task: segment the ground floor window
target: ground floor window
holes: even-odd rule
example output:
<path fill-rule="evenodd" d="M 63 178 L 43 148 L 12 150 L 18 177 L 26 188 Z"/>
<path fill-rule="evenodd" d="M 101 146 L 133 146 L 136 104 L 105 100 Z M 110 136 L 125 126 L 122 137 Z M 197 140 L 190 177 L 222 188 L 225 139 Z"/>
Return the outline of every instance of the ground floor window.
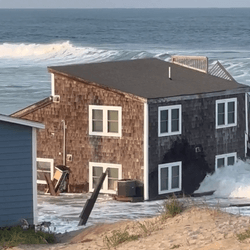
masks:
<path fill-rule="evenodd" d="M 45 179 L 45 174 L 49 174 L 51 180 L 53 179 L 54 171 L 54 161 L 53 159 L 43 158 L 37 158 L 37 183 L 42 184 L 47 184 L 46 180 Z"/>
<path fill-rule="evenodd" d="M 159 194 L 163 194 L 172 192 L 181 191 L 182 185 L 181 180 L 182 182 L 182 177 L 181 179 L 182 173 L 182 162 L 174 162 L 172 163 L 162 164 L 158 166 L 158 192 Z"/>
<path fill-rule="evenodd" d="M 121 179 L 122 177 L 122 168 L 120 164 L 97 163 L 91 162 L 90 161 L 89 166 L 89 190 L 90 192 L 94 190 L 94 189 L 98 183 L 100 177 L 108 168 L 108 175 L 106 176 L 101 189 L 100 192 L 105 193 L 116 193 L 117 187 L 117 180 Z"/>
<path fill-rule="evenodd" d="M 224 154 L 220 155 L 217 155 L 215 161 L 215 170 L 219 169 L 218 168 L 230 165 L 234 165 L 236 163 L 237 159 L 237 153 L 235 152 L 233 153 Z"/>

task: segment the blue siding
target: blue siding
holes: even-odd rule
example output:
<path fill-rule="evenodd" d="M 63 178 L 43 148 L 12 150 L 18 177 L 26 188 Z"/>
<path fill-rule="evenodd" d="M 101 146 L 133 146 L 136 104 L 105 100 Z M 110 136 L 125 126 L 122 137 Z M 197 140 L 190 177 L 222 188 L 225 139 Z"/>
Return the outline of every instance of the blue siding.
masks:
<path fill-rule="evenodd" d="M 30 127 L 0 121 L 0 227 L 20 224 L 20 219 L 24 218 L 31 224 L 33 224 L 33 196 L 32 173 L 32 128 Z"/>

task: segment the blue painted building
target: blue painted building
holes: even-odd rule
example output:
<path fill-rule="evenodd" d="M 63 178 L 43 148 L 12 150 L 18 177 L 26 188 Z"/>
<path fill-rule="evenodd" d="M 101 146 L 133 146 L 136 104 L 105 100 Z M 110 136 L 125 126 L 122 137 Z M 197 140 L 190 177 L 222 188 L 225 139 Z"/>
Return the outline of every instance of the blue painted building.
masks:
<path fill-rule="evenodd" d="M 44 129 L 45 127 L 43 124 L 3 115 L 0 115 L 0 227 L 11 226 L 21 224 L 20 220 L 25 219 L 32 225 L 37 223 L 37 193 L 36 180 L 37 176 L 36 169 L 36 133 L 37 129 Z"/>

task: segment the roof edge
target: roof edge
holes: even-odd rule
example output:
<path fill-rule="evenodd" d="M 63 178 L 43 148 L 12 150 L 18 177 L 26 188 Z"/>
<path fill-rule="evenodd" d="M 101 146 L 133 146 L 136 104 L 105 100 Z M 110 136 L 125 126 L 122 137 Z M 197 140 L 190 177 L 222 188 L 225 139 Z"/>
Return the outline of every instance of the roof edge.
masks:
<path fill-rule="evenodd" d="M 0 113 L 0 121 L 8 122 L 21 125 L 32 127 L 39 129 L 45 129 L 45 125 L 41 123 L 37 122 L 35 122 L 31 121 L 18 118 L 15 118 L 10 116 L 2 115 Z"/>
<path fill-rule="evenodd" d="M 33 112 L 39 109 L 47 106 L 53 103 L 53 98 L 50 96 L 46 98 L 30 105 L 22 109 L 15 112 L 10 115 L 12 117 L 20 118 Z"/>
<path fill-rule="evenodd" d="M 225 96 L 228 95 L 239 94 L 243 93 L 250 92 L 250 85 L 248 88 L 248 86 L 246 87 L 241 87 L 236 89 L 221 91 L 205 93 L 195 94 L 189 95 L 185 95 L 175 96 L 169 97 L 155 98 L 148 99 L 148 103 L 158 103 L 174 101 L 180 101 L 197 99 L 213 97 Z"/>

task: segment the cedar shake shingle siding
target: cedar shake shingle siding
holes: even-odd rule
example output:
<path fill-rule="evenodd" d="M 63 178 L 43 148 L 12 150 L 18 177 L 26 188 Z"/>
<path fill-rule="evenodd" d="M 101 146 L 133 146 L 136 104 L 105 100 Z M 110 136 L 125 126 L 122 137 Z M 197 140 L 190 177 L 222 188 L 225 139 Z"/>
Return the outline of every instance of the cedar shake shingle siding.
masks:
<path fill-rule="evenodd" d="M 158 165 L 161 164 L 182 161 L 182 191 L 186 194 L 191 194 L 197 189 L 207 173 L 215 172 L 215 155 L 237 152 L 237 158 L 244 159 L 245 145 L 245 94 L 238 94 L 228 96 L 203 98 L 190 100 L 150 104 L 149 109 L 150 130 L 149 131 L 149 197 L 154 198 L 158 196 L 158 186 L 153 184 L 158 182 Z M 158 107 L 172 105 L 179 105 L 180 103 L 182 107 L 182 133 L 177 135 L 158 137 Z M 219 129 L 215 128 L 215 110 L 216 100 L 231 98 L 237 98 L 237 104 L 238 108 L 237 117 L 237 126 Z M 195 151 L 196 147 L 200 148 L 200 152 Z"/>
<path fill-rule="evenodd" d="M 70 170 L 69 184 L 71 192 L 77 191 L 81 192 L 83 187 L 89 180 L 89 162 L 112 163 L 122 165 L 122 178 L 130 178 L 137 179 L 142 181 L 143 173 L 141 169 L 143 165 L 143 103 L 130 97 L 126 97 L 121 93 L 117 93 L 63 76 L 59 74 L 55 74 L 55 94 L 60 96 L 60 102 L 51 104 L 43 108 L 38 109 L 22 117 L 23 118 L 44 123 L 46 127 L 46 131 L 39 131 L 37 147 L 38 148 L 37 157 L 42 158 L 54 158 L 55 162 L 55 166 L 63 164 L 63 132 L 61 120 L 65 120 L 67 128 L 66 131 L 66 154 L 72 154 L 73 162 L 67 162 L 67 166 L 69 166 Z M 122 137 L 97 136 L 89 135 L 89 117 L 88 113 L 89 105 L 97 105 L 118 106 L 122 107 Z"/>

